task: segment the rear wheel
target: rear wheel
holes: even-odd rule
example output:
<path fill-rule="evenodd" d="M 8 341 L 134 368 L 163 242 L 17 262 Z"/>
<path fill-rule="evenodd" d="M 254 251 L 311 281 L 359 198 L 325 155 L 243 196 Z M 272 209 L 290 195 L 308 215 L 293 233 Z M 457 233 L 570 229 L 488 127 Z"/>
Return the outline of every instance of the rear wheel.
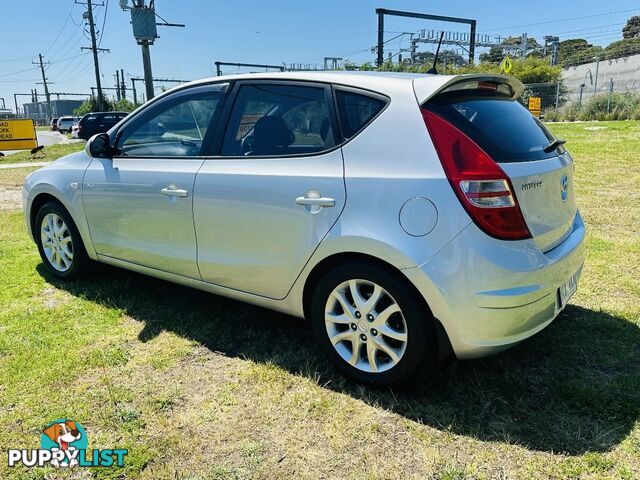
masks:
<path fill-rule="evenodd" d="M 374 265 L 362 264 L 351 264 L 336 268 L 327 274 L 318 284 L 312 300 L 311 319 L 316 337 L 330 360 L 346 375 L 358 381 L 378 385 L 387 385 L 401 382 L 413 376 L 425 365 L 425 361 L 435 358 L 435 335 L 432 328 L 432 320 L 424 305 L 400 277 Z"/>
<path fill-rule="evenodd" d="M 72 279 L 83 273 L 90 261 L 87 254 L 76 226 L 68 212 L 57 203 L 50 202 L 43 205 L 39 210 L 36 216 L 35 227 L 35 235 L 40 255 L 48 270 L 57 277 L 63 279 Z"/>

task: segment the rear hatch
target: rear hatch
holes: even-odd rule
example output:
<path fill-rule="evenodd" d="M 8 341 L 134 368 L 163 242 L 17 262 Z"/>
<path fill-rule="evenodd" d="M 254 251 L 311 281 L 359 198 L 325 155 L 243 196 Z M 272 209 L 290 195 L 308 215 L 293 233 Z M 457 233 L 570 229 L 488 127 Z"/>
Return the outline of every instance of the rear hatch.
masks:
<path fill-rule="evenodd" d="M 516 100 L 522 91 L 522 85 L 513 78 L 501 76 L 481 76 L 467 75 L 450 78 L 438 88 L 427 91 L 417 78 L 414 87 L 422 108 L 447 122 L 473 142 L 497 164 L 510 180 L 513 194 L 528 228 L 537 246 L 543 251 L 548 251 L 558 245 L 569 235 L 576 213 L 576 206 L 573 191 L 573 161 L 562 145 L 537 118 L 533 116 Z"/>

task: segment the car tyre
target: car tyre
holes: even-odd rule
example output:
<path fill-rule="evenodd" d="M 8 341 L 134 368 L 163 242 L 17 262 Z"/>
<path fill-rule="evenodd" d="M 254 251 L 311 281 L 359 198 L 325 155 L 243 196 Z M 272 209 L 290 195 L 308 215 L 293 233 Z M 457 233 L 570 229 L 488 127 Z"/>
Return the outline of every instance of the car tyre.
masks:
<path fill-rule="evenodd" d="M 76 278 L 85 272 L 90 262 L 81 237 L 75 224 L 69 213 L 60 204 L 53 202 L 47 202 L 37 211 L 34 227 L 34 234 L 40 255 L 47 269 L 56 277 L 65 280 L 70 280 Z"/>
<path fill-rule="evenodd" d="M 340 266 L 327 273 L 316 285 L 312 297 L 310 314 L 313 330 L 323 352 L 344 375 L 359 382 L 377 386 L 382 386 L 402 383 L 421 373 L 431 377 L 435 367 L 437 342 L 433 319 L 425 304 L 401 276 L 374 264 L 353 263 Z"/>

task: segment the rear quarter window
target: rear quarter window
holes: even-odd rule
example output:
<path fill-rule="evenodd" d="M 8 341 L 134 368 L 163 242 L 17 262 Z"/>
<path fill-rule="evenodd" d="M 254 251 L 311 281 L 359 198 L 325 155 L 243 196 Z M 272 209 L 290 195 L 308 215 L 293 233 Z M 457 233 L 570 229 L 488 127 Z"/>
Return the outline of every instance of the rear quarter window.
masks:
<path fill-rule="evenodd" d="M 345 139 L 349 139 L 353 137 L 358 133 L 383 110 L 388 102 L 381 98 L 372 96 L 365 93 L 357 93 L 350 91 L 338 89 L 336 92 L 336 98 L 341 129 Z"/>
<path fill-rule="evenodd" d="M 519 103 L 508 97 L 457 95 L 443 94 L 428 102 L 423 107 L 437 114 L 461 130 L 479 145 L 496 162 L 503 163 L 538 160 L 557 156 L 557 151 L 545 152 L 544 149 L 554 140 L 553 136 L 540 121 Z"/>

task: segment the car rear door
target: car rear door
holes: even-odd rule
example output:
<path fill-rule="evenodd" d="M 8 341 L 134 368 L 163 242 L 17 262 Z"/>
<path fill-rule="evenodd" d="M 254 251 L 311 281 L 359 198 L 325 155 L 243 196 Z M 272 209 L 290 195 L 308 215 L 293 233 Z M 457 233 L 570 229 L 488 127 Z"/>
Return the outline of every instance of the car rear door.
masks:
<path fill-rule="evenodd" d="M 336 122 L 330 85 L 314 83 L 253 81 L 235 85 L 233 106 L 228 110 L 225 138 L 219 138 L 219 145 L 205 161 L 196 177 L 194 197 L 194 217 L 198 248 L 198 264 L 203 280 L 219 285 L 272 298 L 284 298 L 306 262 L 339 217 L 345 202 L 342 153 L 337 146 Z"/>
<path fill-rule="evenodd" d="M 86 171 L 83 186 L 84 205 L 94 248 L 99 255 L 140 265 L 196 279 L 200 278 L 196 262 L 196 242 L 193 221 L 193 189 L 196 173 L 203 163 L 202 149 L 207 140 L 207 133 L 214 129 L 222 104 L 227 84 L 191 88 L 177 92 L 151 105 L 133 118 L 116 133 L 115 144 L 120 153 L 112 159 L 94 158 Z"/>

